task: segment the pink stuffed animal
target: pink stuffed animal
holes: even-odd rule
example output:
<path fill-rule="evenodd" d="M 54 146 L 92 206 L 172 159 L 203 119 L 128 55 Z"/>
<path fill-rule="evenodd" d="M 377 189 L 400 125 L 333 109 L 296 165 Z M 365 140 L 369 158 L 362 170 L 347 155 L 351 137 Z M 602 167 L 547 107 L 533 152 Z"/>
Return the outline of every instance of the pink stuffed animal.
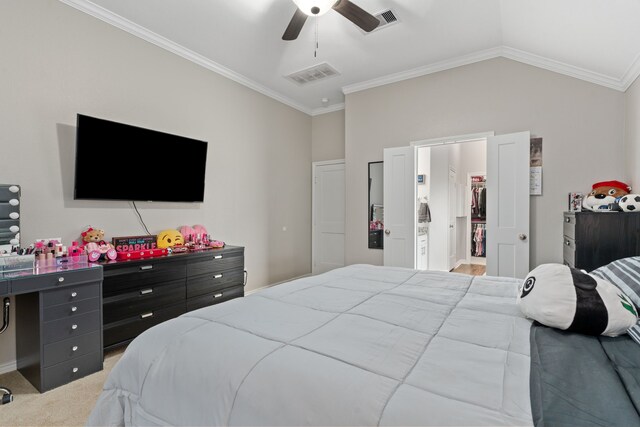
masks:
<path fill-rule="evenodd" d="M 117 258 L 117 253 L 114 246 L 104 240 L 105 231 L 88 227 L 87 230 L 81 233 L 83 242 L 85 243 L 82 248 L 84 249 L 88 256 L 89 262 L 95 262 L 103 258 L 114 260 Z"/>

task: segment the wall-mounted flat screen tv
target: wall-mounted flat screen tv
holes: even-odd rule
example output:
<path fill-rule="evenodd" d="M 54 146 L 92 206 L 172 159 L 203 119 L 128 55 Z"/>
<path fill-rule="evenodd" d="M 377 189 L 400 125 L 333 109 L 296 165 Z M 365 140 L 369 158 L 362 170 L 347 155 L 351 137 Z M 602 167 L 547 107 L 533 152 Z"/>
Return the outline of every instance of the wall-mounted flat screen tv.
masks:
<path fill-rule="evenodd" d="M 74 199 L 97 200 L 156 201 L 181 202 L 203 202 L 204 197 L 207 142 L 78 114 L 77 121 L 75 183 Z"/>

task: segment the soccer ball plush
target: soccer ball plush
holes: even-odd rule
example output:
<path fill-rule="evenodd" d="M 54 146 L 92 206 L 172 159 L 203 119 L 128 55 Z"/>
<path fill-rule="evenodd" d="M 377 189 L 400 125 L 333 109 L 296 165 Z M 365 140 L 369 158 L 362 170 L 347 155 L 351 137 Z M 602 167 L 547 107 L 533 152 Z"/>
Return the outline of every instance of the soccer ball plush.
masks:
<path fill-rule="evenodd" d="M 568 331 L 592 335 L 616 336 L 624 333 L 637 322 L 637 311 L 630 299 L 614 285 L 606 281 L 561 264 L 543 264 L 531 271 L 521 286 L 517 302 L 524 315 L 547 326 Z"/>
<path fill-rule="evenodd" d="M 640 194 L 631 194 L 624 196 L 620 199 L 619 204 L 620 208 L 625 212 L 640 212 Z"/>

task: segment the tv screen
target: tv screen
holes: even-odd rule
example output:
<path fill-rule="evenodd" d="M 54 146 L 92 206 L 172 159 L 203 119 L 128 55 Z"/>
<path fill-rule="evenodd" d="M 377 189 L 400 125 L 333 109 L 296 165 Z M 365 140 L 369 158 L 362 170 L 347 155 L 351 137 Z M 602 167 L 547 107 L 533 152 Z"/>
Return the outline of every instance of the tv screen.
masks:
<path fill-rule="evenodd" d="M 146 201 L 193 202 L 202 202 L 204 198 L 205 173 L 207 150 L 207 142 L 142 128 L 78 114 L 77 125 L 75 182 L 74 199 Z"/>

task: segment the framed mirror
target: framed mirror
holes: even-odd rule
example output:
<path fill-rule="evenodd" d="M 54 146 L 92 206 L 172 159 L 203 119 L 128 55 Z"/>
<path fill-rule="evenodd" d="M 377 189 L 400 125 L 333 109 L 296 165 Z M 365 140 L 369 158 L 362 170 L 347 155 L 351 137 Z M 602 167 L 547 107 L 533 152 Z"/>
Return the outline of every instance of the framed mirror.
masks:
<path fill-rule="evenodd" d="M 372 249 L 383 249 L 384 210 L 383 191 L 383 183 L 384 163 L 381 161 L 368 163 L 368 243 L 368 247 Z"/>

